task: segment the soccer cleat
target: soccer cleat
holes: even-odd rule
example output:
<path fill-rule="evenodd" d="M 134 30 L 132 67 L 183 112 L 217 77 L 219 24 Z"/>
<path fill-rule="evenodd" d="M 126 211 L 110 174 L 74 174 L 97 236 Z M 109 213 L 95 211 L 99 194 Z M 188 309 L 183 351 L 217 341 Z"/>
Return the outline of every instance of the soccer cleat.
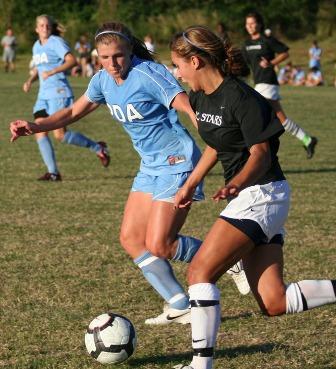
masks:
<path fill-rule="evenodd" d="M 307 159 L 311 159 L 313 156 L 315 152 L 315 146 L 317 145 L 318 141 L 316 137 L 311 137 L 311 140 L 308 146 L 304 147 L 307 153 Z"/>
<path fill-rule="evenodd" d="M 188 365 L 180 364 L 176 365 L 172 368 L 175 369 L 194 369 L 194 368 Z"/>
<path fill-rule="evenodd" d="M 246 277 L 245 271 L 244 271 L 242 262 L 240 260 L 239 262 L 232 266 L 226 273 L 230 275 L 235 283 L 240 293 L 244 295 L 248 294 L 250 291 L 250 287 Z"/>
<path fill-rule="evenodd" d="M 150 318 L 145 320 L 145 324 L 150 325 L 165 325 L 173 323 L 188 324 L 190 323 L 191 319 L 190 308 L 182 310 L 180 310 L 172 308 L 165 308 L 164 306 L 164 312 L 157 316 L 158 317 Z"/>
<path fill-rule="evenodd" d="M 97 153 L 97 156 L 100 160 L 103 166 L 106 168 L 109 166 L 110 162 L 110 157 L 109 152 L 107 146 L 108 145 L 104 142 L 101 141 L 97 143 L 100 145 L 101 149 L 99 153 Z"/>
<path fill-rule="evenodd" d="M 40 181 L 62 181 L 62 178 L 60 174 L 58 173 L 49 173 L 47 172 L 42 176 L 37 179 Z"/>

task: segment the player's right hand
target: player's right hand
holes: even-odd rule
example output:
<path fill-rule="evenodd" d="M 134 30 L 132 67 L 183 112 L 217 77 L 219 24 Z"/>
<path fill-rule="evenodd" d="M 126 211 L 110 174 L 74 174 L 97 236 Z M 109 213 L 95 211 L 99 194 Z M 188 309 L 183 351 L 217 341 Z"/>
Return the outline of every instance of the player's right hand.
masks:
<path fill-rule="evenodd" d="M 23 88 L 22 86 L 24 92 L 26 93 L 29 92 L 29 91 L 31 87 L 31 83 L 29 80 L 27 81 L 23 84 Z"/>
<path fill-rule="evenodd" d="M 175 209 L 184 208 L 188 208 L 191 206 L 193 199 L 194 191 L 195 193 L 195 188 L 189 188 L 185 186 L 181 187 L 174 197 L 174 207 Z"/>
<path fill-rule="evenodd" d="M 21 120 L 17 120 L 10 123 L 11 138 L 10 141 L 12 142 L 19 138 L 21 136 L 26 136 L 34 134 L 32 127 L 32 125 L 27 121 Z"/>

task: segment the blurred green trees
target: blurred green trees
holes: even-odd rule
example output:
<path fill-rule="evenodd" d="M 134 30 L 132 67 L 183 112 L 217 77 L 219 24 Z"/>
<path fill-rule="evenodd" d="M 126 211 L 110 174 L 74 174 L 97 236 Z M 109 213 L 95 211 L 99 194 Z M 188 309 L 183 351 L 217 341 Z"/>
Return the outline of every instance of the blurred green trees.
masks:
<path fill-rule="evenodd" d="M 72 44 L 79 35 L 85 33 L 89 36 L 93 34 L 100 23 L 109 20 L 118 20 L 127 24 L 139 37 L 143 37 L 146 33 L 151 33 L 157 42 L 167 42 L 171 34 L 186 26 L 193 24 L 206 24 L 213 28 L 220 21 L 224 22 L 233 38 L 241 39 L 244 34 L 244 15 L 250 11 L 257 10 L 263 14 L 267 27 L 277 34 L 281 34 L 290 39 L 298 39 L 309 34 L 316 34 L 320 37 L 329 37 L 335 32 L 336 10 L 336 0 L 330 0 L 202 0 L 75 0 L 49 0 L 45 2 L 38 0 L 0 0 L 0 29 L 2 33 L 9 24 L 13 27 L 18 38 L 21 48 L 30 48 L 35 36 L 35 17 L 40 14 L 50 14 L 66 27 L 66 37 Z"/>

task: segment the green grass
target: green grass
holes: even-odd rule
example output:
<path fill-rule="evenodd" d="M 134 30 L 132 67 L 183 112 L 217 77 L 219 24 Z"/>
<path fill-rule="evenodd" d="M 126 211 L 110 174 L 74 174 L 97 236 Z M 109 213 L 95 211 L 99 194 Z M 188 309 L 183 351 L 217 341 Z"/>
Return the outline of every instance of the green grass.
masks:
<path fill-rule="evenodd" d="M 0 284 L 0 367 L 11 369 L 72 369 L 101 368 L 99 364 L 85 353 L 84 334 L 87 325 L 93 317 L 108 310 L 124 314 L 134 322 L 138 335 L 138 348 L 132 359 L 119 367 L 126 369 L 167 369 L 183 361 L 188 361 L 191 353 L 189 327 L 174 326 L 151 328 L 144 325 L 144 319 L 158 313 L 162 307 L 162 302 L 143 279 L 139 271 L 121 249 L 118 236 L 123 207 L 139 161 L 120 125 L 112 121 L 107 109 L 102 108 L 72 127 L 97 140 L 106 140 L 113 155 L 110 169 L 104 170 L 93 153 L 83 149 L 55 144 L 57 159 L 64 178 L 63 183 L 39 183 L 35 179 L 45 171 L 33 138 L 23 138 L 13 144 L 9 143 L 8 123 L 15 118 L 30 118 L 36 90 L 27 95 L 20 91 L 25 77 L 26 61 L 22 60 L 15 75 L 0 74 L 0 99 L 1 103 L 0 130 L 1 164 L 0 261 L 1 265 Z M 314 160 L 306 161 L 304 149 L 297 140 L 286 134 L 281 137 L 280 160 L 293 190 L 292 205 L 287 225 L 285 279 L 289 281 L 312 278 L 336 278 L 335 235 L 336 200 L 333 192 L 336 182 L 335 140 L 336 134 L 335 90 L 329 86 L 316 89 L 296 88 L 282 88 L 283 102 L 287 114 L 320 139 Z M 336 368 L 335 325 L 336 306 L 331 305 L 297 315 L 268 318 L 260 314 L 252 295 L 240 296 L 227 275 L 218 283 L 222 294 L 222 320 L 218 340 L 215 369 L 245 369 L 256 368 L 327 369 Z M 208 200 L 194 206 L 184 227 L 184 233 L 203 238 L 224 204 L 215 205 L 208 198 L 222 183 L 221 168 L 217 166 L 205 181 Z M 71 82 L 78 97 L 85 89 L 88 81 L 74 78 Z M 174 267 L 181 281 L 185 281 L 185 266 L 176 263 Z M 191 128 L 192 132 L 199 142 L 196 132 Z"/>

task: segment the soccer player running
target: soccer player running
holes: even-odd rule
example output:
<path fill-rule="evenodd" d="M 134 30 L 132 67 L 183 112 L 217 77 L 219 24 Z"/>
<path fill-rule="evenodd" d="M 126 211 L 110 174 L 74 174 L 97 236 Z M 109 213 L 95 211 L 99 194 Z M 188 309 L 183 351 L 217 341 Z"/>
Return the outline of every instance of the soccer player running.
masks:
<path fill-rule="evenodd" d="M 96 33 L 95 40 L 98 53 L 103 69 L 93 76 L 84 95 L 79 98 L 74 104 L 51 115 L 40 124 L 18 121 L 11 123 L 12 141 L 22 135 L 28 135 L 62 128 L 95 110 L 101 105 L 107 106 L 113 118 L 119 122 L 131 138 L 133 146 L 141 158 L 140 168 L 135 178 L 125 207 L 120 236 L 120 243 L 142 271 L 146 279 L 163 298 L 169 304 L 159 316 L 146 320 L 146 324 L 190 323 L 189 299 L 182 287 L 176 279 L 167 258 L 189 262 L 201 244 L 200 240 L 178 234 L 187 216 L 189 209 L 174 210 L 174 195 L 186 180 L 196 165 L 201 154 L 193 139 L 179 121 L 176 110 L 190 114 L 196 125 L 195 117 L 189 103 L 188 97 L 177 81 L 164 66 L 155 62 L 143 42 L 136 38 L 124 24 L 114 22 L 104 24 Z M 204 199 L 201 182 L 197 187 L 193 196 L 194 200 Z"/>
<path fill-rule="evenodd" d="M 37 124 L 43 122 L 45 118 L 62 109 L 71 106 L 73 102 L 73 93 L 69 83 L 66 77 L 65 72 L 76 65 L 76 61 L 68 45 L 59 34 L 57 24 L 49 15 L 41 15 L 36 18 L 36 32 L 39 39 L 33 44 L 33 59 L 35 68 L 32 74 L 23 85 L 24 92 L 28 92 L 31 88 L 33 82 L 39 79 L 39 90 L 37 100 L 34 106 L 33 111 L 34 119 Z M 53 131 L 55 139 L 61 142 L 87 148 L 95 152 L 104 167 L 109 166 L 110 158 L 106 144 L 103 142 L 97 142 L 93 141 L 79 132 L 67 131 L 62 126 Z M 62 178 L 57 166 L 54 150 L 51 142 L 46 132 L 38 132 L 35 136 L 43 161 L 46 166 L 48 171 L 38 180 L 47 181 L 60 181 Z"/>
<path fill-rule="evenodd" d="M 247 15 L 245 21 L 245 27 L 250 37 L 244 44 L 242 49 L 244 57 L 252 70 L 256 90 L 270 102 L 285 130 L 290 133 L 302 142 L 306 151 L 308 159 L 312 158 L 314 154 L 317 141 L 316 137 L 311 136 L 292 120 L 287 117 L 280 104 L 279 85 L 274 67 L 284 61 L 289 56 L 288 52 L 289 48 L 284 44 L 272 36 L 268 37 L 264 36 L 264 22 L 262 16 L 256 12 L 252 12 Z"/>
<path fill-rule="evenodd" d="M 179 209 L 190 206 L 195 188 L 219 159 L 224 167 L 225 185 L 213 195 L 215 202 L 226 198 L 229 202 L 213 225 L 188 268 L 188 278 L 191 309 L 192 343 L 194 354 L 190 365 L 177 365 L 178 369 L 212 369 L 213 355 L 217 332 L 220 324 L 220 293 L 215 283 L 233 264 L 242 259 L 251 289 L 262 311 L 271 316 L 287 313 L 296 313 L 335 301 L 336 280 L 305 280 L 285 285 L 283 279 L 283 227 L 288 215 L 290 199 L 290 189 L 278 161 L 279 136 L 283 133 L 283 128 L 267 100 L 237 77 L 245 75 L 247 68 L 240 51 L 224 44 L 220 38 L 209 29 L 201 26 L 193 26 L 174 36 L 170 44 L 173 64 L 177 67 L 177 75 L 191 87 L 190 102 L 196 115 L 199 133 L 208 146 L 192 173 L 175 197 L 175 207 Z"/>

